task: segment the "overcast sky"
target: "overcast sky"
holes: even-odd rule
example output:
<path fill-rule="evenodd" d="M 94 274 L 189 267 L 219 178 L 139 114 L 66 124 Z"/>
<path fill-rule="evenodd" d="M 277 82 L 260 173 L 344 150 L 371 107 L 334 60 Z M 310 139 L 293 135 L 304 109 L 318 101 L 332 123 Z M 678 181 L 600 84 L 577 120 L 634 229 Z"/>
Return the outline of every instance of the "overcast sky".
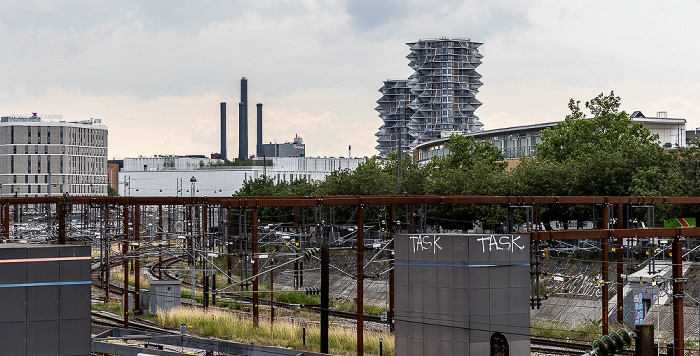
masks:
<path fill-rule="evenodd" d="M 477 97 L 483 104 L 476 112 L 487 129 L 561 120 L 566 115 L 569 98 L 585 101 L 611 89 L 622 98 L 622 108 L 629 112 L 640 110 L 649 117 L 666 110 L 669 117 L 687 118 L 689 128 L 700 127 L 700 3 L 696 1 L 611 1 L 343 0 L 99 1 L 2 0 L 0 12 L 0 114 L 62 114 L 65 120 L 101 119 L 109 129 L 109 158 L 117 158 L 163 154 L 208 154 L 219 151 L 219 102 L 228 102 L 228 156 L 235 157 L 238 152 L 238 103 L 240 99 L 240 77 L 249 78 L 249 153 L 255 153 L 255 103 L 264 103 L 264 142 L 287 142 L 299 134 L 307 145 L 307 156 L 348 156 L 348 145 L 352 145 L 352 156 L 376 155 L 376 132 L 382 123 L 375 109 L 383 79 L 408 77 L 411 73 L 406 57 L 410 48 L 404 43 L 432 37 L 460 37 L 482 42 L 483 63 L 478 69 L 484 84 Z"/>

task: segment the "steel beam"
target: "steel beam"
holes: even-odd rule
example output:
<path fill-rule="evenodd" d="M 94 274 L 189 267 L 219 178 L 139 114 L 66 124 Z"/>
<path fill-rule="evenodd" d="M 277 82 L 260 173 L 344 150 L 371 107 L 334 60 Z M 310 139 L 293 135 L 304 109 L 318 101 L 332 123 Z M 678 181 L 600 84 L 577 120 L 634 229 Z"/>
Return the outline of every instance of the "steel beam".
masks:
<path fill-rule="evenodd" d="M 674 334 L 674 356 L 684 356 L 684 339 L 683 306 L 683 301 L 685 294 L 683 288 L 682 255 L 682 245 L 679 236 L 673 239 L 672 248 L 672 267 L 673 289 L 673 312 Z M 672 230 L 681 230 L 679 227 Z"/>
<path fill-rule="evenodd" d="M 364 270 L 363 266 L 364 262 L 364 207 L 360 206 L 357 212 L 357 256 L 356 260 L 357 264 L 357 314 L 357 356 L 363 356 L 363 341 L 364 321 L 363 317 L 364 311 Z"/>
<path fill-rule="evenodd" d="M 329 246 L 324 243 L 321 249 L 321 303 L 320 338 L 320 353 L 329 353 L 329 283 L 330 257 Z"/>
<path fill-rule="evenodd" d="M 141 314 L 140 299 L 140 275 L 141 271 L 140 264 L 140 257 L 139 253 L 140 247 L 140 214 L 141 206 L 137 204 L 134 208 L 134 221 L 133 225 L 134 235 L 134 242 L 135 244 L 132 250 L 136 250 L 134 258 L 134 272 L 135 276 L 134 281 L 135 286 L 134 299 L 134 309 L 137 314 Z"/>
<path fill-rule="evenodd" d="M 253 281 L 253 321 L 254 327 L 258 327 L 259 323 L 259 296 L 257 292 L 259 291 L 259 283 L 258 270 L 259 266 L 258 245 L 258 210 L 253 208 L 252 213 L 251 235 L 252 243 L 252 255 L 253 259 L 252 268 L 252 272 L 255 277 Z"/>
<path fill-rule="evenodd" d="M 606 238 L 601 239 L 602 259 L 602 281 L 601 285 L 602 291 L 602 295 L 601 299 L 602 303 L 602 335 L 607 335 L 609 327 L 608 315 L 609 285 L 608 287 L 609 277 L 609 239 Z M 605 204 L 603 207 L 602 219 L 603 225 L 603 229 L 609 229 L 609 204 Z"/>
<path fill-rule="evenodd" d="M 129 273 L 128 244 L 129 240 L 129 210 L 128 206 L 123 206 L 123 229 L 122 246 L 123 268 L 124 275 L 123 292 L 124 324 L 124 328 L 128 329 L 129 325 L 128 319 L 129 313 L 128 293 L 129 289 L 128 279 Z"/>

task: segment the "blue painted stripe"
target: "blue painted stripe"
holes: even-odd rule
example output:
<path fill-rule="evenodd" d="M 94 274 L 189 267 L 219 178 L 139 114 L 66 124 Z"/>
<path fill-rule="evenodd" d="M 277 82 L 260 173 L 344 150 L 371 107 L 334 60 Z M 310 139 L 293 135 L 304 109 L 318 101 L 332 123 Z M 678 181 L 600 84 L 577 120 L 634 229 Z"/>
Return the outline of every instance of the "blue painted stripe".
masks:
<path fill-rule="evenodd" d="M 0 288 L 23 287 L 47 286 L 73 285 L 82 285 L 91 284 L 91 281 L 75 281 L 71 282 L 48 282 L 30 283 L 8 284 L 0 284 Z"/>
<path fill-rule="evenodd" d="M 520 264 L 511 264 L 495 265 L 491 264 L 487 265 L 486 264 L 482 265 L 468 265 L 446 264 L 421 264 L 415 263 L 417 264 L 411 263 L 395 263 L 395 266 L 410 266 L 433 267 L 455 267 L 472 268 L 495 267 L 519 266 L 530 266 L 530 263 Z"/>

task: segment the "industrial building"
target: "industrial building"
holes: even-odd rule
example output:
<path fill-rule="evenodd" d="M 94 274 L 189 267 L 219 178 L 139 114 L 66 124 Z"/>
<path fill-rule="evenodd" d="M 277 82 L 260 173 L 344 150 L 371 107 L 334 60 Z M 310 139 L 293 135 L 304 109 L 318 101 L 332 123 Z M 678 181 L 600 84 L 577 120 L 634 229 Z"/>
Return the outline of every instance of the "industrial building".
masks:
<path fill-rule="evenodd" d="M 407 107 L 412 110 L 410 118 L 405 125 L 408 134 L 406 146 L 412 148 L 421 143 L 434 140 L 444 136 L 442 132 L 461 133 L 481 132 L 483 125 L 474 113 L 481 104 L 475 97 L 482 84 L 481 75 L 475 70 L 481 63 L 482 56 L 477 49 L 483 44 L 469 39 L 444 37 L 433 39 L 422 39 L 416 42 L 407 43 L 411 52 L 407 57 L 414 72 L 405 83 L 413 95 L 411 100 L 402 102 L 400 98 L 402 94 L 398 94 L 398 102 L 391 98 L 382 98 L 378 110 L 384 123 L 377 134 L 380 154 L 385 157 L 390 151 L 397 150 L 394 142 L 387 137 L 401 129 L 399 118 L 388 114 L 386 110 L 394 108 L 398 111 L 408 112 Z M 387 88 L 403 86 L 403 82 L 388 80 L 380 91 L 386 96 Z"/>
<path fill-rule="evenodd" d="M 2 196 L 48 196 L 68 193 L 72 195 L 107 195 L 107 159 L 108 129 L 95 119 L 72 122 L 63 121 L 60 116 L 53 115 L 44 120 L 39 114 L 7 116 L 0 118 L 0 192 Z"/>
<path fill-rule="evenodd" d="M 262 151 L 258 151 L 258 158 L 273 157 L 305 157 L 305 145 L 302 138 L 296 135 L 293 142 L 287 142 L 280 144 L 276 143 L 262 144 Z"/>
<path fill-rule="evenodd" d="M 311 182 L 324 179 L 333 172 L 345 169 L 354 170 L 365 158 L 291 157 L 274 157 L 266 159 L 267 165 L 250 165 L 240 166 L 218 165 L 219 159 L 167 156 L 151 157 L 127 158 L 123 160 L 123 167 L 119 174 L 119 193 L 123 196 L 196 196 L 219 197 L 230 196 L 242 187 L 245 182 L 265 176 L 271 178 L 276 182 L 291 182 L 301 179 Z"/>
<path fill-rule="evenodd" d="M 489 142 L 502 151 L 504 158 L 510 160 L 536 155 L 536 145 L 541 142 L 541 131 L 546 128 L 555 128 L 560 122 L 553 122 L 520 126 L 467 133 L 463 136 L 474 138 L 479 141 Z M 642 123 L 654 134 L 658 134 L 661 145 L 668 149 L 675 147 L 686 147 L 686 120 L 681 118 L 667 118 L 665 112 L 659 112 L 656 117 L 646 117 L 640 111 L 635 111 L 631 117 L 632 121 Z M 417 145 L 413 151 L 414 160 L 420 163 L 426 163 L 434 157 L 442 158 L 449 154 L 448 142 L 450 138 L 447 136 Z"/>

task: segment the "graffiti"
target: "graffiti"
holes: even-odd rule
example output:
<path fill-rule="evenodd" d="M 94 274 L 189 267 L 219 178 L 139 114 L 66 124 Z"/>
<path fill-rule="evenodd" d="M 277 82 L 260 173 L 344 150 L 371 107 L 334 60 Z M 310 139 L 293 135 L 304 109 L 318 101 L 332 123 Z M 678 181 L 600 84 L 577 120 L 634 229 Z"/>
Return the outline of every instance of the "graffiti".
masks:
<path fill-rule="evenodd" d="M 634 300 L 635 318 L 634 325 L 641 325 L 644 318 L 644 310 L 642 298 L 643 297 L 641 292 L 639 293 L 634 295 Z"/>
<path fill-rule="evenodd" d="M 517 241 L 521 239 L 521 236 L 514 236 L 506 235 L 498 237 L 492 235 L 483 237 L 476 239 L 482 243 L 482 252 L 486 253 L 487 245 L 489 252 L 503 250 L 515 252 L 517 247 L 518 250 L 522 250 L 526 247 L 517 243 Z"/>
<path fill-rule="evenodd" d="M 442 250 L 442 247 L 438 243 L 441 237 L 428 235 L 420 236 L 411 236 L 409 237 L 411 241 L 413 248 L 413 252 L 423 251 L 432 249 L 433 253 L 436 254 L 438 250 Z"/>

